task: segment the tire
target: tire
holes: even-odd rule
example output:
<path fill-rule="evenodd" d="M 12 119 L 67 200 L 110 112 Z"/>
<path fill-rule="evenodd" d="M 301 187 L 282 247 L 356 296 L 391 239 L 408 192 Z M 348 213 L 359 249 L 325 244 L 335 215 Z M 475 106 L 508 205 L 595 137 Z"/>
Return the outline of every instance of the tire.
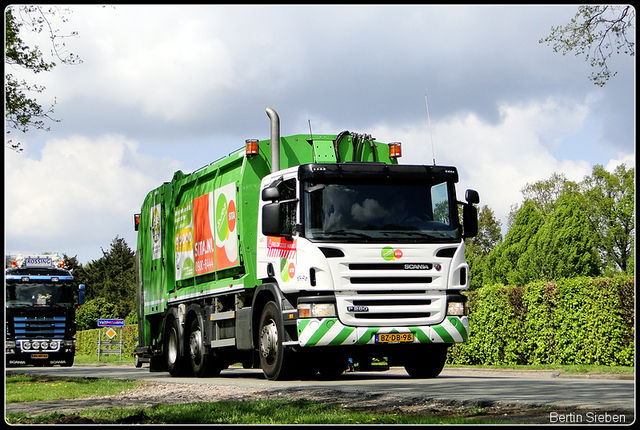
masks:
<path fill-rule="evenodd" d="M 167 319 L 165 325 L 164 348 L 163 348 L 167 371 L 174 377 L 185 376 L 186 372 L 185 372 L 184 341 L 181 328 L 179 322 L 172 313 L 167 315 Z"/>
<path fill-rule="evenodd" d="M 437 377 L 443 370 L 446 360 L 448 348 L 446 344 L 435 344 L 416 351 L 408 361 L 406 361 L 404 367 L 409 376 L 415 379 L 425 379 Z"/>
<path fill-rule="evenodd" d="M 294 366 L 291 350 L 283 346 L 283 339 L 284 331 L 282 317 L 278 308 L 275 302 L 272 301 L 267 303 L 262 313 L 260 320 L 258 333 L 259 339 L 259 353 L 260 365 L 266 378 L 270 380 L 283 380 L 289 378 L 294 370 Z"/>
<path fill-rule="evenodd" d="M 135 354 L 134 359 L 134 364 L 136 368 L 141 368 L 142 366 L 142 362 L 138 354 Z"/>
<path fill-rule="evenodd" d="M 200 317 L 195 317 L 191 322 L 189 331 L 188 344 L 188 350 L 191 368 L 196 377 L 218 376 L 220 374 L 221 368 L 216 365 L 213 353 L 212 351 L 211 353 L 205 348 L 204 341 L 203 329 Z"/>

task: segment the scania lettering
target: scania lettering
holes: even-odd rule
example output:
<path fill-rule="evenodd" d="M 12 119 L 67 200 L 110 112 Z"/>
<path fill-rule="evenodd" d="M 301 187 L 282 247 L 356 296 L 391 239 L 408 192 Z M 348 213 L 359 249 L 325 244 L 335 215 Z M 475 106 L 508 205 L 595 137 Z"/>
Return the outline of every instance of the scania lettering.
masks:
<path fill-rule="evenodd" d="M 57 255 L 48 255 L 26 256 L 18 255 L 6 270 L 6 367 L 26 365 L 35 365 L 50 366 L 54 365 L 69 366 L 73 365 L 75 353 L 75 338 L 76 328 L 75 313 L 76 307 L 84 303 L 84 285 L 79 285 L 77 291 L 73 286 L 73 278 L 71 271 L 64 269 L 64 260 Z"/>
<path fill-rule="evenodd" d="M 335 135 L 303 134 L 281 137 L 278 113 L 267 107 L 271 125 L 270 140 L 247 139 L 246 146 L 187 175 L 177 170 L 172 179 L 149 192 L 133 222 L 138 233 L 136 254 L 138 328 L 137 363 L 149 361 L 151 371 L 168 371 L 172 375 L 214 376 L 234 362 L 249 368 L 261 368 L 268 380 L 343 373 L 350 358 L 363 365 L 378 357 L 386 357 L 390 365 L 404 366 L 411 377 L 435 377 L 442 371 L 449 346 L 467 340 L 469 328 L 464 290 L 469 284 L 469 268 L 465 260 L 464 238 L 476 235 L 478 193 L 467 189 L 465 203 L 456 198 L 457 168 L 449 166 L 398 164 L 402 144 L 377 142 L 371 135 L 345 131 Z M 462 224 L 458 218 L 459 207 L 463 211 Z"/>

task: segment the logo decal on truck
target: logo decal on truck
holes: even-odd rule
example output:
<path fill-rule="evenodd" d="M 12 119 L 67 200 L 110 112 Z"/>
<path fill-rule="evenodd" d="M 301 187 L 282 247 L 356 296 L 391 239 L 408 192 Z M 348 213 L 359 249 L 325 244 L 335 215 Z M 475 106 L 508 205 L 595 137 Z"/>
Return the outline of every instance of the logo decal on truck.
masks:
<path fill-rule="evenodd" d="M 287 282 L 294 279 L 295 275 L 295 263 L 288 260 L 293 260 L 295 257 L 297 249 L 297 244 L 295 240 L 288 240 L 283 237 L 275 237 L 267 236 L 267 257 L 273 257 L 280 258 L 280 273 L 281 279 L 285 282 Z"/>
<path fill-rule="evenodd" d="M 393 261 L 402 258 L 403 254 L 402 250 L 398 249 L 395 249 L 391 247 L 387 246 L 388 247 L 384 247 L 381 251 L 381 254 L 382 258 L 386 261 Z"/>

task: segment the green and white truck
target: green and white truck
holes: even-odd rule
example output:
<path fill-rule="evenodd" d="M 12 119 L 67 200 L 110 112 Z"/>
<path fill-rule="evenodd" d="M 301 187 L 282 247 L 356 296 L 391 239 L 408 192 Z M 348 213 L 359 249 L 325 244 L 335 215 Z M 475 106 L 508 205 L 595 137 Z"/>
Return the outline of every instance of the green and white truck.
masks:
<path fill-rule="evenodd" d="M 271 107 L 266 109 L 271 125 L 270 140 L 247 139 L 245 147 L 188 175 L 178 170 L 170 181 L 149 192 L 134 218 L 138 237 L 136 256 L 137 264 L 138 362 L 150 361 L 150 371 L 168 371 L 172 375 L 216 376 L 231 364 L 240 363 L 246 368 L 261 368 L 268 380 L 324 375 L 337 376 L 345 370 L 349 357 L 362 365 L 384 356 L 391 366 L 404 366 L 410 377 L 437 377 L 444 366 L 449 345 L 467 340 L 469 329 L 465 296 L 460 292 L 469 286 L 469 268 L 465 260 L 464 238 L 476 235 L 478 192 L 466 191 L 466 203 L 456 199 L 457 168 L 448 166 L 397 164 L 402 149 L 399 142 L 384 144 L 369 135 L 345 131 L 337 135 L 304 134 L 280 137 L 279 117 Z M 457 213 L 462 207 L 462 224 Z"/>

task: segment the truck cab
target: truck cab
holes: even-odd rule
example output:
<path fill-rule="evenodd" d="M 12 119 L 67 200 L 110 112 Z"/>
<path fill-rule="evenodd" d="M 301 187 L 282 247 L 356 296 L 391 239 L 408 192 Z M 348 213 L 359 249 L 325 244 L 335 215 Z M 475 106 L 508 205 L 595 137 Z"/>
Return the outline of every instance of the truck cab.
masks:
<path fill-rule="evenodd" d="M 70 271 L 64 268 L 64 260 L 56 255 L 45 255 L 25 256 L 19 255 L 6 270 L 6 366 L 37 365 L 49 366 L 54 365 L 69 366 L 73 365 L 75 353 L 75 338 L 76 328 L 75 313 L 76 307 L 84 303 L 84 285 L 79 285 L 77 289 L 73 287 L 73 277 Z"/>

